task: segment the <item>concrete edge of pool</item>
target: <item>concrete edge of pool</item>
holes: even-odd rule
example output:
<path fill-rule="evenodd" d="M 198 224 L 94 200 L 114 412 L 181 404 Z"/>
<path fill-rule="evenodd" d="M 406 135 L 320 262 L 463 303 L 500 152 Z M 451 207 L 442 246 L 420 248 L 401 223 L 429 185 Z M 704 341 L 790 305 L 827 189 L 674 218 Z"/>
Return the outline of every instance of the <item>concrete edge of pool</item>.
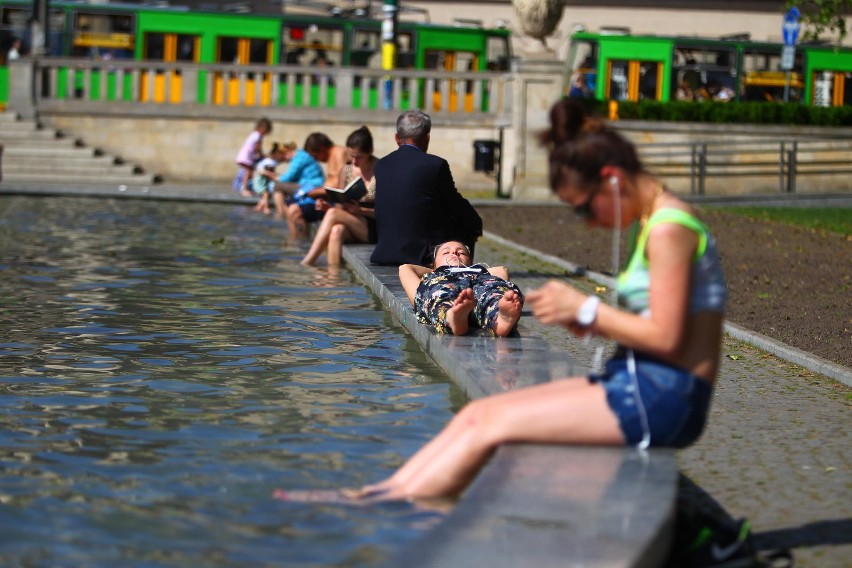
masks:
<path fill-rule="evenodd" d="M 639 451 L 634 449 L 547 445 L 515 444 L 500 447 L 491 461 L 443 523 L 395 555 L 384 565 L 445 568 L 458 566 L 483 567 L 652 566 L 663 564 L 671 543 L 678 474 L 675 452 L 668 450 Z M 567 375 L 572 366 L 569 355 L 522 326 L 520 337 L 502 338 L 440 336 L 416 321 L 410 305 L 398 280 L 396 268 L 369 265 L 370 245 L 346 245 L 343 256 L 351 269 L 376 295 L 428 354 L 471 399 L 527 384 L 542 382 Z"/>

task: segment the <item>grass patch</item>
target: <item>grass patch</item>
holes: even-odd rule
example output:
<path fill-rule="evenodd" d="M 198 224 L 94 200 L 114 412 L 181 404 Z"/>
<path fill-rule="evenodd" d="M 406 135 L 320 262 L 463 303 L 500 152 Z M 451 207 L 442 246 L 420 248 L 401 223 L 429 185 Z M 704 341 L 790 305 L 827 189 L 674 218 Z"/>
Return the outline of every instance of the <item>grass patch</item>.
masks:
<path fill-rule="evenodd" d="M 839 233 L 848 236 L 852 235 L 852 208 L 782 208 L 742 207 L 716 207 L 715 209 L 763 221 L 771 221 Z"/>

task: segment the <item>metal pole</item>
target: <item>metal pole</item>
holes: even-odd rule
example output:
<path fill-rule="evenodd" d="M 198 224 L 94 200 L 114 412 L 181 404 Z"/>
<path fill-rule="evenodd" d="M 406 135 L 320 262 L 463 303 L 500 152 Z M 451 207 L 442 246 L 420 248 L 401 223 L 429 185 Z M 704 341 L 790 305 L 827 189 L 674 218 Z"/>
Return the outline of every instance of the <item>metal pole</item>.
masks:
<path fill-rule="evenodd" d="M 791 79 L 791 73 L 788 69 L 785 74 L 785 82 L 783 94 L 783 102 L 789 102 L 790 83 Z"/>
<path fill-rule="evenodd" d="M 798 142 L 794 140 L 792 143 L 792 147 L 788 156 L 788 175 L 787 192 L 791 194 L 796 192 L 797 158 L 797 152 Z"/>
<path fill-rule="evenodd" d="M 398 15 L 398 7 L 397 0 L 385 0 L 382 9 L 384 19 L 382 23 L 382 69 L 388 71 L 395 69 L 397 41 Z M 389 109 L 393 108 L 393 94 L 392 89 L 393 81 L 390 75 L 385 75 L 384 102 L 384 108 Z"/>
<path fill-rule="evenodd" d="M 696 184 L 697 162 L 697 147 L 694 143 L 691 146 L 690 177 L 690 192 L 691 196 L 696 194 Z"/>
<path fill-rule="evenodd" d="M 498 129 L 498 151 L 496 181 L 496 198 L 507 198 L 511 196 L 505 195 L 502 191 L 502 152 L 504 141 L 504 129 L 501 125 Z"/>

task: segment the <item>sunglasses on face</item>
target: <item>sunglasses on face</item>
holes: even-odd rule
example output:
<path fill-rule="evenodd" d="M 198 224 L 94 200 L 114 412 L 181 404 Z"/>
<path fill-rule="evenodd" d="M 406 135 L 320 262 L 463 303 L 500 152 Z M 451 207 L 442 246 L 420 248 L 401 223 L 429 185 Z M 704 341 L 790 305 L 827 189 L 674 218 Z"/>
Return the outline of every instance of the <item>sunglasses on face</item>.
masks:
<path fill-rule="evenodd" d="M 591 203 L 595 196 L 595 193 L 593 193 L 581 204 L 573 207 L 573 211 L 576 216 L 583 221 L 587 221 L 593 219 L 595 215 L 591 207 Z"/>

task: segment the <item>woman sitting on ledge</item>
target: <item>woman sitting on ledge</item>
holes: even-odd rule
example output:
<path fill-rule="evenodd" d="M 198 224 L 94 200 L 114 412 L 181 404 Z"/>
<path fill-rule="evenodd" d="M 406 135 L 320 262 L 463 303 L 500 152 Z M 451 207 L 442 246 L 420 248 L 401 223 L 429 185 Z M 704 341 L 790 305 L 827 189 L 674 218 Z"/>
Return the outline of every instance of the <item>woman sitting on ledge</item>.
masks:
<path fill-rule="evenodd" d="M 326 212 L 308 252 L 300 263 L 312 267 L 323 252 L 327 252 L 327 261 L 329 266 L 336 266 L 340 264 L 343 244 L 349 242 L 375 243 L 377 239 L 375 219 L 373 209 L 376 185 L 374 171 L 375 165 L 378 160 L 373 153 L 374 149 L 372 134 L 366 126 L 362 126 L 348 136 L 346 144 L 349 154 L 350 162 L 343 165 L 337 177 L 339 187 L 343 188 L 358 177 L 362 178 L 367 187 L 367 194 L 356 203 L 347 202 L 336 205 L 330 204 L 323 200 L 318 200 L 317 207 Z"/>
<path fill-rule="evenodd" d="M 519 288 L 509 280 L 508 272 L 505 267 L 487 267 L 481 264 L 472 264 L 470 250 L 462 242 L 450 241 L 435 247 L 433 266 L 427 267 L 411 264 L 404 264 L 399 267 L 399 278 L 409 299 L 414 305 L 418 321 L 434 327 L 438 332 L 464 336 L 472 328 L 485 330 L 496 336 L 507 336 L 514 331 L 521 314 L 524 298 Z"/>

